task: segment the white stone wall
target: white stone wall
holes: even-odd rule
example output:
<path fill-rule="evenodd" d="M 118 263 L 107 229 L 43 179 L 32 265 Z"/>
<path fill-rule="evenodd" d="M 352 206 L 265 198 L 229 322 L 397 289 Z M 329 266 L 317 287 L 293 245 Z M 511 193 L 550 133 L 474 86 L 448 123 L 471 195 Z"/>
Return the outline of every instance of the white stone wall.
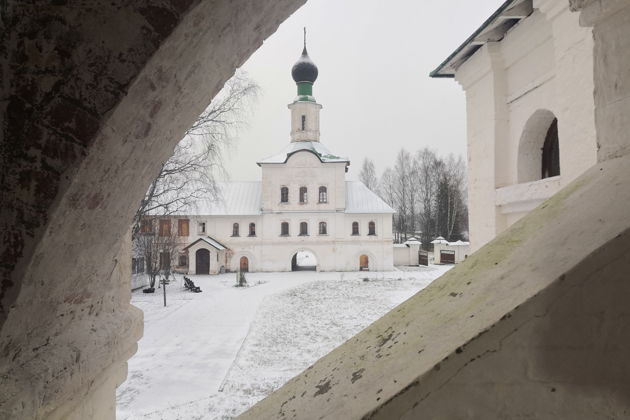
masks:
<path fill-rule="evenodd" d="M 291 257 L 298 251 L 307 250 L 315 253 L 319 271 L 353 271 L 359 269 L 359 255 L 368 255 L 371 270 L 384 271 L 393 269 L 392 230 L 392 214 L 348 214 L 332 212 L 303 212 L 267 213 L 256 216 L 191 216 L 189 244 L 203 236 L 209 235 L 229 248 L 231 256 L 226 264 L 226 268 L 233 271 L 237 270 L 241 255 L 249 259 L 249 271 L 291 271 Z M 194 246 L 189 249 L 189 273 L 194 273 L 195 262 L 194 253 L 200 246 Z M 198 234 L 196 227 L 199 221 L 206 221 L 206 234 Z M 248 226 L 250 222 L 256 223 L 256 237 L 248 237 Z M 290 227 L 288 236 L 281 236 L 281 222 L 288 222 Z M 299 236 L 301 222 L 308 222 L 308 236 Z M 232 237 L 232 223 L 240 223 L 240 236 Z M 352 224 L 355 220 L 360 225 L 359 236 L 352 236 Z M 327 223 L 327 235 L 319 235 L 319 225 L 322 221 Z M 372 220 L 376 226 L 376 235 L 368 235 L 368 225 Z M 211 272 L 214 272 L 212 263 L 216 257 L 211 250 Z"/>
<path fill-rule="evenodd" d="M 567 2 L 542 0 L 534 2 L 535 11 L 509 31 L 500 42 L 485 44 L 457 70 L 456 77 L 466 91 L 467 107 L 469 202 L 470 239 L 473 252 L 571 181 L 596 162 L 597 154 L 594 119 L 593 80 L 593 42 L 591 29 L 579 26 L 578 15 L 570 12 Z M 539 110 L 551 111 L 558 120 L 561 176 L 543 185 L 535 185 L 518 188 L 518 195 L 508 190 L 519 183 L 519 146 L 531 133 L 525 128 L 532 126 L 530 119 Z"/>
<path fill-rule="evenodd" d="M 287 106 L 291 111 L 291 139 L 294 141 L 320 141 L 320 110 L 322 109 L 322 105 L 312 102 L 301 101 L 293 103 Z M 305 116 L 305 129 L 302 131 L 302 116 Z"/>
<path fill-rule="evenodd" d="M 316 155 L 307 151 L 302 151 L 291 155 L 285 164 L 268 164 L 262 165 L 262 211 L 332 211 L 345 209 L 345 162 L 335 163 L 322 163 Z M 328 194 L 328 203 L 318 203 L 318 191 L 320 186 L 326 186 Z M 304 204 L 299 204 L 299 187 L 307 187 L 308 193 L 308 202 Z M 289 187 L 289 203 L 280 203 L 280 191 L 283 186 Z"/>

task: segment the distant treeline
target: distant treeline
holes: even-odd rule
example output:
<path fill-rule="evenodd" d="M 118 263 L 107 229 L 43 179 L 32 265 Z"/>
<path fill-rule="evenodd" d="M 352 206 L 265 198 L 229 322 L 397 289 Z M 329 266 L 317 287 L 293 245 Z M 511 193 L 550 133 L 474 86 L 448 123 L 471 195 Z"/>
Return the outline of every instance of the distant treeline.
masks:
<path fill-rule="evenodd" d="M 375 192 L 397 212 L 393 219 L 393 233 L 396 242 L 403 242 L 411 236 L 417 237 L 425 246 L 440 235 L 449 241 L 468 240 L 468 216 L 466 196 L 466 168 L 463 159 L 450 154 L 445 158 L 437 155 L 433 150 L 425 148 L 413 154 L 404 149 L 400 149 L 393 167 L 386 168 L 380 178 L 377 177 L 374 163 L 369 158 L 364 160 L 359 179 L 370 189 Z"/>

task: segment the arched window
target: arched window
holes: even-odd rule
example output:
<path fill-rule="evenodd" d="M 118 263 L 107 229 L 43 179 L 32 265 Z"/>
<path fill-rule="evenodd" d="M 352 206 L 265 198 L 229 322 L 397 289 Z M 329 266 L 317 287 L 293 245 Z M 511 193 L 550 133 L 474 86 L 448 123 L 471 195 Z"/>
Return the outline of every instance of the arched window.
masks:
<path fill-rule="evenodd" d="M 234 237 L 238 237 L 239 235 L 239 225 L 238 223 L 234 223 L 233 225 L 233 229 L 232 236 Z"/>
<path fill-rule="evenodd" d="M 352 225 L 352 235 L 359 235 L 359 223 L 357 222 L 353 222 Z"/>
<path fill-rule="evenodd" d="M 542 151 L 542 179 L 561 175 L 560 174 L 559 145 L 557 119 L 554 119 L 547 132 Z"/>
<path fill-rule="evenodd" d="M 519 143 L 517 162 L 517 183 L 526 183 L 535 181 L 546 178 L 560 175 L 560 156 L 558 125 L 558 121 L 552 111 L 544 109 L 539 109 L 533 113 L 524 126 Z"/>
<path fill-rule="evenodd" d="M 319 225 L 319 234 L 322 235 L 327 235 L 327 223 L 325 222 L 320 222 Z"/>
<path fill-rule="evenodd" d="M 319 189 L 319 203 L 327 203 L 327 188 L 324 186 L 320 186 Z"/>
<path fill-rule="evenodd" d="M 301 204 L 303 204 L 307 203 L 307 187 L 300 187 L 299 192 L 299 200 Z"/>
<path fill-rule="evenodd" d="M 282 222 L 281 225 L 281 236 L 289 236 L 289 223 L 287 222 Z"/>
<path fill-rule="evenodd" d="M 249 226 L 249 236 L 251 237 L 256 236 L 256 230 L 255 223 L 250 223 Z"/>
<path fill-rule="evenodd" d="M 368 225 L 368 235 L 376 235 L 375 228 L 375 223 L 374 221 L 370 221 Z"/>
<path fill-rule="evenodd" d="M 289 191 L 288 187 L 284 186 L 286 187 L 281 187 L 281 203 L 288 203 L 289 199 Z"/>
<path fill-rule="evenodd" d="M 307 222 L 301 222 L 300 225 L 300 236 L 307 236 L 308 234 L 308 226 Z"/>

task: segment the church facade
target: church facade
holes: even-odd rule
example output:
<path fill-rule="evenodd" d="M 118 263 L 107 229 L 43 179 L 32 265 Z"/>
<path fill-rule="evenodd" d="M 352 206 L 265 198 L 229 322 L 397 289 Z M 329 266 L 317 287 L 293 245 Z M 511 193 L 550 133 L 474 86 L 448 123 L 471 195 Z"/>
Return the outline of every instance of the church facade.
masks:
<path fill-rule="evenodd" d="M 312 88 L 319 71 L 304 48 L 302 55 L 292 69 L 292 75 L 297 85 L 297 98 L 288 106 L 291 113 L 291 141 L 281 152 L 257 162 L 262 172 L 261 182 L 227 182 L 220 185 L 219 200 L 211 202 L 199 202 L 195 208 L 169 217 L 168 222 L 175 229 L 184 226 L 178 234 L 182 246 L 179 258 L 172 256 L 177 270 L 195 274 L 211 274 L 226 271 L 289 271 L 296 270 L 298 254 L 308 252 L 314 259 L 312 268 L 320 271 L 393 270 L 392 219 L 393 209 L 360 182 L 345 179 L 350 160 L 330 152 L 320 141 L 319 116 L 322 106 L 315 101 Z"/>

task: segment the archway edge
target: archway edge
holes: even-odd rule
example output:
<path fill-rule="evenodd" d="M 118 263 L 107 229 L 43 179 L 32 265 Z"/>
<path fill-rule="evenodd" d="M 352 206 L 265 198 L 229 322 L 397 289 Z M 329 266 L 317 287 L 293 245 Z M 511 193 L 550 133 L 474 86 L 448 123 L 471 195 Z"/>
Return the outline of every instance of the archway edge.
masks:
<path fill-rule="evenodd" d="M 3 272 L 0 302 L 0 348 L 5 355 L 0 370 L 6 379 L 0 386 L 0 406 L 10 417 L 39 418 L 73 411 L 69 405 L 86 406 L 96 387 L 108 382 L 97 377 L 123 362 L 133 353 L 142 328 L 141 316 L 129 305 L 127 245 L 121 246 L 134 212 L 148 184 L 184 132 L 233 73 L 304 0 L 284 0 L 263 3 L 254 0 L 165 2 L 159 8 L 146 8 L 136 3 L 122 5 L 102 0 L 79 10 L 70 6 L 42 7 L 31 15 L 14 5 L 9 5 L 7 22 L 19 22 L 12 29 L 12 37 L 2 37 L 1 43 L 11 52 L 16 48 L 12 40 L 29 31 L 31 42 L 51 47 L 51 51 L 68 48 L 68 54 L 56 56 L 61 62 L 58 77 L 64 89 L 45 94 L 53 100 L 38 107 L 37 121 L 7 119 L 11 125 L 2 138 L 3 146 L 12 138 L 28 137 L 30 141 L 13 145 L 26 153 L 45 145 L 56 152 L 72 137 L 74 150 L 55 162 L 54 176 L 44 172 L 40 161 L 20 160 L 3 171 L 16 169 L 46 178 L 38 188 L 13 184 L 6 192 L 4 203 L 15 203 L 2 217 L 12 243 L 3 242 L 3 248 L 10 247 L 12 253 L 2 253 Z M 16 68 L 32 76 L 37 90 L 40 59 L 32 59 L 15 67 L 11 61 L 21 54 L 9 54 L 1 59 L 9 64 L 4 69 Z M 18 76 L 6 74 L 3 97 L 19 96 Z M 51 14 L 56 17 L 54 31 L 32 31 Z M 95 69 L 104 71 L 97 79 L 110 81 L 116 88 L 107 83 L 93 82 Z M 104 60 L 124 60 L 120 66 L 102 65 Z M 72 46 L 63 44 L 69 41 L 64 30 L 72 33 Z M 38 316 L 31 316 L 32 308 L 38 308 Z M 97 325 L 97 332 L 91 333 L 90 325 Z M 119 54 L 114 48 L 130 48 Z M 42 378 L 34 384 L 31 378 Z"/>
<path fill-rule="evenodd" d="M 314 256 L 316 260 L 316 271 L 320 266 L 321 262 L 319 257 L 317 253 L 310 248 L 308 247 L 297 247 L 290 253 L 289 258 L 289 271 L 292 271 L 291 261 L 295 255 L 296 257 L 299 252 L 308 252 L 314 255 Z"/>
<path fill-rule="evenodd" d="M 517 159 L 517 182 L 522 183 L 529 182 L 541 179 L 540 175 L 542 164 L 542 148 L 548 131 L 553 121 L 557 119 L 556 114 L 551 110 L 544 108 L 539 108 L 531 114 L 524 125 L 519 139 Z"/>

